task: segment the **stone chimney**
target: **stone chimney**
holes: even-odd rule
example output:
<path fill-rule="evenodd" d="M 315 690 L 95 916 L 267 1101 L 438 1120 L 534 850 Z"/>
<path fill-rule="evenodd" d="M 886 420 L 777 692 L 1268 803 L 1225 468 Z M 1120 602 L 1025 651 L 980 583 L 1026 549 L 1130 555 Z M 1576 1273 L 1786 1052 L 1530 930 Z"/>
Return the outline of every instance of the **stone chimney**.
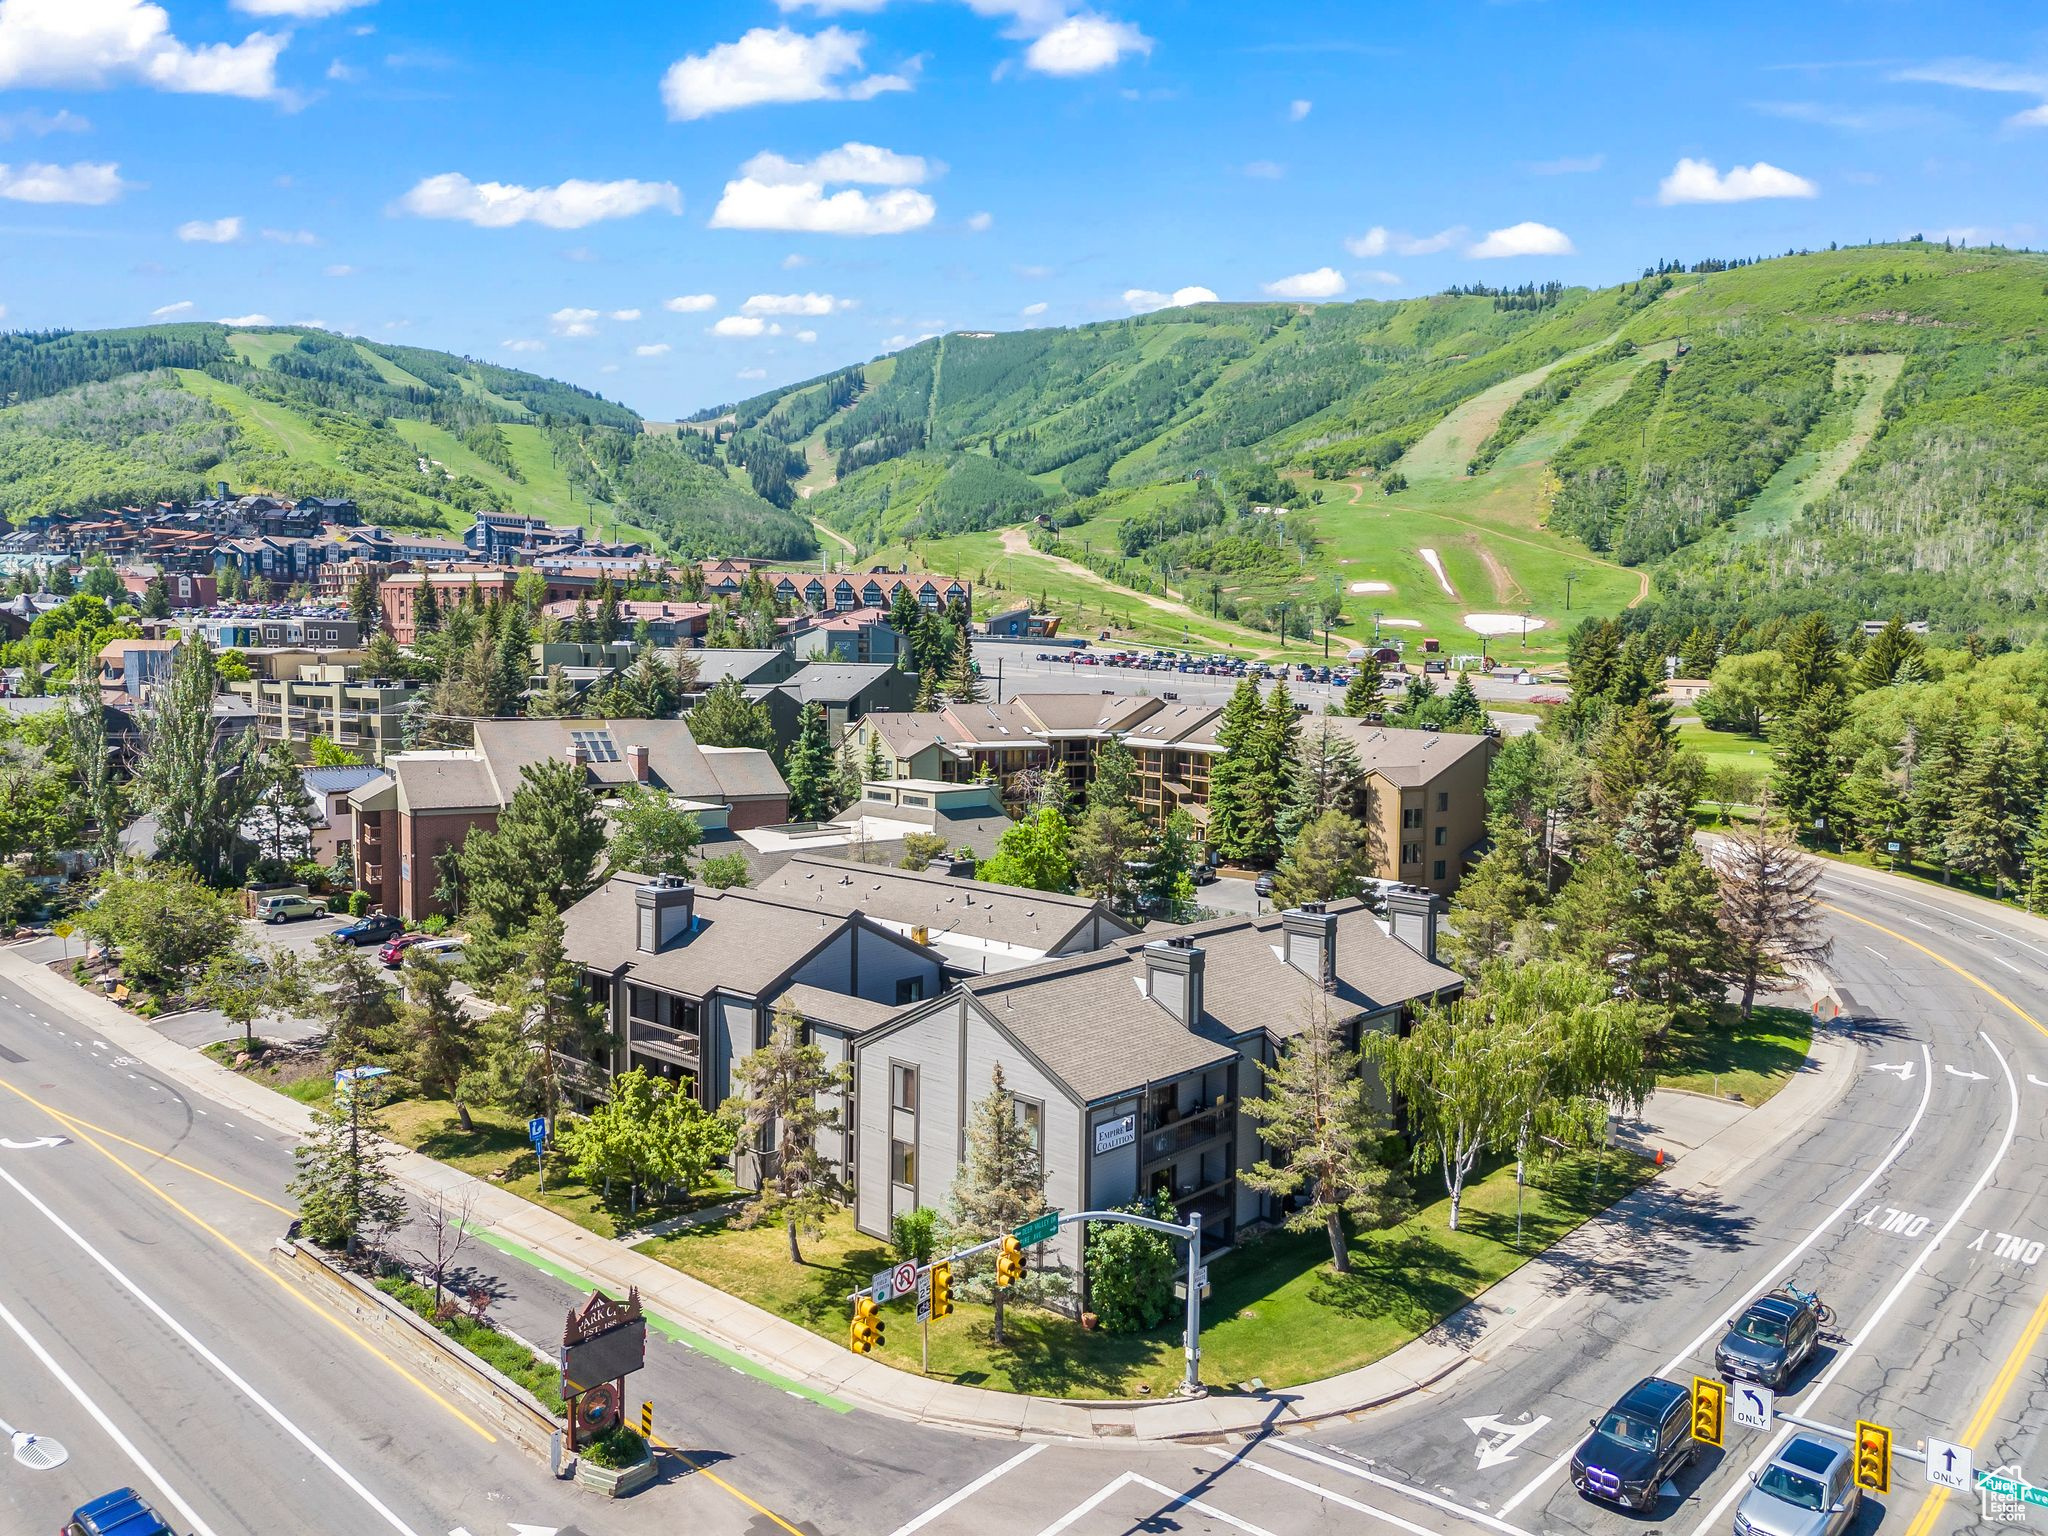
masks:
<path fill-rule="evenodd" d="M 1183 1026 L 1192 1028 L 1202 1015 L 1205 953 L 1186 935 L 1146 943 L 1141 950 L 1145 964 L 1146 995 L 1163 1007 Z"/>
<path fill-rule="evenodd" d="M 649 761 L 650 749 L 645 745 L 629 745 L 626 749 L 626 759 L 635 782 L 644 785 L 649 782 Z"/>
<path fill-rule="evenodd" d="M 1434 963 L 1437 959 L 1437 932 L 1440 903 L 1434 893 L 1424 888 L 1407 885 L 1389 887 L 1384 898 L 1391 935 Z"/>
<path fill-rule="evenodd" d="M 635 894 L 636 920 L 636 949 L 641 953 L 656 954 L 666 951 L 679 939 L 687 935 L 693 927 L 694 885 L 671 876 L 662 876 L 637 888 Z"/>
<path fill-rule="evenodd" d="M 589 752 L 587 746 L 580 742 L 572 741 L 566 749 L 565 754 L 567 761 L 579 768 L 587 768 L 589 764 Z"/>
<path fill-rule="evenodd" d="M 1287 963 L 1313 980 L 1325 991 L 1334 991 L 1336 984 L 1336 917 L 1323 902 L 1310 902 L 1282 913 L 1283 955 Z"/>

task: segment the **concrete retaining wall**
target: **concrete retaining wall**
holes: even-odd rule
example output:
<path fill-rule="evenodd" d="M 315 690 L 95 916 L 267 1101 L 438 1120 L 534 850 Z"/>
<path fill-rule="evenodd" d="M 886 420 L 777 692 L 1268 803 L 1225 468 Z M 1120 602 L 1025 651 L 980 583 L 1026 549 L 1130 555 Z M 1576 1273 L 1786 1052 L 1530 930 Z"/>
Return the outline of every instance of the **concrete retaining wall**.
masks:
<path fill-rule="evenodd" d="M 391 1353 L 399 1363 L 451 1398 L 457 1406 L 546 1466 L 555 1467 L 559 1454 L 555 1439 L 561 1427 L 532 1394 L 373 1285 L 330 1264 L 313 1246 L 301 1240 L 274 1244 L 270 1257 L 323 1303 L 349 1319 Z"/>

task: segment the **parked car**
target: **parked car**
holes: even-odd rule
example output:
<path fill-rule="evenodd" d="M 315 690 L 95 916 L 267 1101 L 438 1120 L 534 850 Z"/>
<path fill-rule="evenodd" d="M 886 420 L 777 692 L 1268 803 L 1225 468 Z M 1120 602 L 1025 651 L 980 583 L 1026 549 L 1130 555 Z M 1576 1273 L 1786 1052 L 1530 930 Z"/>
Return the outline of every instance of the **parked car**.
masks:
<path fill-rule="evenodd" d="M 1275 875 L 1271 872 L 1264 872 L 1257 876 L 1254 883 L 1255 892 L 1259 897 L 1271 898 L 1275 884 Z"/>
<path fill-rule="evenodd" d="M 429 940 L 415 947 L 413 952 L 442 965 L 453 967 L 461 965 L 465 957 L 465 940 L 459 936 L 444 936 Z"/>
<path fill-rule="evenodd" d="M 1847 1444 L 1805 1433 L 1793 1436 L 1754 1480 L 1755 1485 L 1738 1506 L 1732 1523 L 1736 1536 L 1841 1536 L 1855 1521 L 1861 1496 L 1852 1476 L 1853 1452 Z"/>
<path fill-rule="evenodd" d="M 378 959 L 386 968 L 397 969 L 402 965 L 406 951 L 428 941 L 432 936 L 423 932 L 406 932 L 398 934 L 384 942 L 378 951 Z"/>
<path fill-rule="evenodd" d="M 320 915 L 327 909 L 321 904 L 301 894 L 282 894 L 260 897 L 256 910 L 256 920 L 272 925 Z"/>
<path fill-rule="evenodd" d="M 335 944 L 359 947 L 380 943 L 403 932 L 403 923 L 396 917 L 380 912 L 356 920 L 334 931 L 330 937 Z"/>
<path fill-rule="evenodd" d="M 167 1522 L 132 1489 L 122 1488 L 101 1496 L 74 1510 L 70 1519 L 57 1536 L 175 1536 Z"/>
<path fill-rule="evenodd" d="M 1781 1290 L 1757 1299 L 1738 1317 L 1716 1348 L 1715 1359 L 1720 1373 L 1729 1380 L 1749 1379 L 1774 1388 L 1782 1387 L 1818 1348 L 1821 1321 L 1819 1300 L 1814 1296 Z"/>
<path fill-rule="evenodd" d="M 1689 1390 L 1656 1376 L 1639 1381 L 1601 1418 L 1590 1421 L 1594 1432 L 1572 1454 L 1569 1477 L 1580 1494 L 1646 1513 L 1655 1510 L 1665 1482 L 1689 1466 L 1697 1455 L 1698 1443 L 1691 1436 Z"/>

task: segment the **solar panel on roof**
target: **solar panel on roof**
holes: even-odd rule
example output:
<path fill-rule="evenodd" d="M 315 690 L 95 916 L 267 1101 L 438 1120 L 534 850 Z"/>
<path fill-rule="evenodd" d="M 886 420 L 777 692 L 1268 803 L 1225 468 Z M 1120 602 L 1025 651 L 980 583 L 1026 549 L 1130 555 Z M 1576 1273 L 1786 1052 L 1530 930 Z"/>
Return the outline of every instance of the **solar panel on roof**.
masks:
<path fill-rule="evenodd" d="M 604 731 L 574 730 L 571 734 L 572 743 L 583 748 L 590 762 L 620 762 L 620 753 L 610 734 Z"/>

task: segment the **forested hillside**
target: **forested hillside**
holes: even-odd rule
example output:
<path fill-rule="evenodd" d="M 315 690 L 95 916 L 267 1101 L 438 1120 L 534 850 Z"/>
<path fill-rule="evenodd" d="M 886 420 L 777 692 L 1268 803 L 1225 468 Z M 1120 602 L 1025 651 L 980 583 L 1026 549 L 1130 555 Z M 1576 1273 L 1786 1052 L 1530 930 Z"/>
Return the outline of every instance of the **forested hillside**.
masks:
<path fill-rule="evenodd" d="M 427 349 L 388 346 L 307 330 L 235 331 L 196 323 L 130 331 L 0 335 L 0 514 L 11 519 L 197 494 L 214 480 L 286 494 L 353 495 L 369 518 L 395 526 L 458 531 L 477 510 L 501 508 L 641 533 L 675 555 L 748 553 L 790 559 L 810 554 L 815 540 L 806 521 L 765 501 L 728 472 L 726 456 L 703 436 L 648 437 L 633 411 L 571 385 Z"/>
<path fill-rule="evenodd" d="M 1463 544 L 1480 581 L 1432 577 L 1445 598 L 1565 620 L 1564 573 L 1634 568 L 1654 574 L 1653 604 L 1727 622 L 1738 607 L 1929 618 L 1946 627 L 2044 627 L 2048 461 L 2048 257 L 1915 241 L 1750 261 L 1673 263 L 1613 289 L 1469 290 L 1389 303 L 1202 305 L 1074 329 L 936 337 L 883 360 L 707 413 L 736 412 L 741 433 L 773 440 L 789 479 L 808 470 L 809 512 L 870 548 L 1012 525 L 1042 511 L 1066 531 L 1040 545 L 1124 585 L 1206 602 L 1263 628 L 1278 609 L 1357 610 L 1347 577 L 1382 576 L 1370 592 L 1414 590 L 1417 542 L 1455 564 L 1445 541 Z M 1125 523 L 1131 496 L 1197 480 L 1217 489 L 1201 499 L 1175 494 L 1171 529 Z M 1285 531 L 1247 521 L 1269 497 L 1298 521 Z"/>

